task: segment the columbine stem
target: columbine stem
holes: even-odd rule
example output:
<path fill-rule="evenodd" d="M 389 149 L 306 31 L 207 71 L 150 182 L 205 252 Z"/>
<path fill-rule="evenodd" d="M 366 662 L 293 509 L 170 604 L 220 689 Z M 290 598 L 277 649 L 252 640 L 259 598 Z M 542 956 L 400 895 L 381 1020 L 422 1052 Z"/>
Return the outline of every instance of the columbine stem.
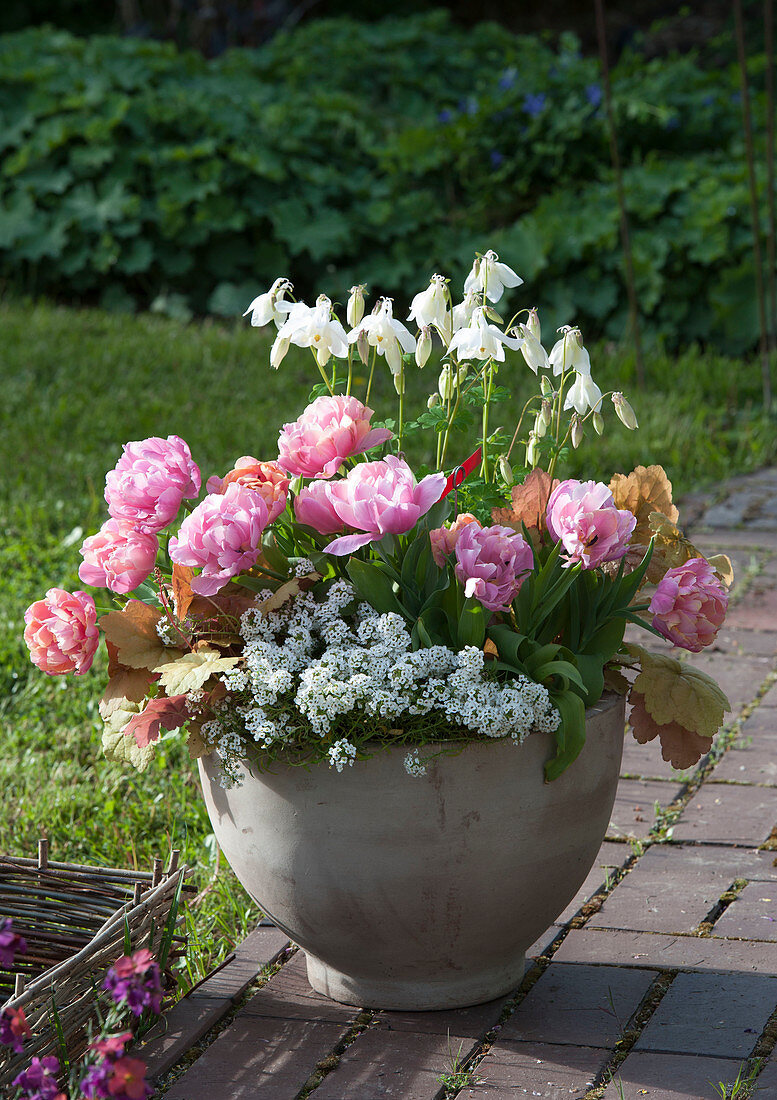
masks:
<path fill-rule="evenodd" d="M 353 373 L 353 346 L 349 344 L 348 359 L 348 373 L 346 391 L 346 396 L 350 396 L 351 392 Z"/>
<path fill-rule="evenodd" d="M 371 390 L 377 354 L 377 349 L 373 347 L 372 359 L 365 399 L 365 405 L 369 404 Z"/>
<path fill-rule="evenodd" d="M 398 426 L 398 435 L 397 440 L 398 448 L 398 452 L 401 452 L 402 448 L 404 410 L 404 359 L 400 368 L 399 379 L 399 403 Z"/>
<path fill-rule="evenodd" d="M 334 396 L 334 392 L 324 369 L 320 364 L 316 355 L 315 352 L 312 352 L 314 360 L 325 385 L 330 395 Z"/>

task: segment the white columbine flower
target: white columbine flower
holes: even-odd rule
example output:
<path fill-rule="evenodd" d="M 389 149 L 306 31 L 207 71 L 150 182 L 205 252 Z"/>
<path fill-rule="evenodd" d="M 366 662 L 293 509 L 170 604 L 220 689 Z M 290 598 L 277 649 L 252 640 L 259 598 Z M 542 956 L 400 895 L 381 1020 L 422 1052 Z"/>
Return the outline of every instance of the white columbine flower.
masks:
<path fill-rule="evenodd" d="M 505 288 L 517 287 L 523 283 L 522 279 L 507 265 L 499 261 L 498 255 L 490 249 L 482 258 L 476 258 L 473 267 L 465 281 L 464 288 L 465 294 L 471 291 L 481 292 L 485 289 L 487 298 L 493 303 L 499 302 Z"/>
<path fill-rule="evenodd" d="M 521 351 L 527 364 L 536 375 L 539 369 L 549 370 L 551 365 L 546 351 L 528 323 L 516 326 L 522 337 Z"/>
<path fill-rule="evenodd" d="M 551 351 L 549 358 L 555 376 L 573 370 L 580 374 L 590 375 L 590 360 L 589 355 L 582 342 L 582 335 L 579 329 L 568 326 L 562 326 L 558 331 L 562 333 L 561 337 L 556 343 Z"/>
<path fill-rule="evenodd" d="M 601 407 L 602 395 L 601 391 L 589 374 L 577 373 L 574 384 L 569 390 L 566 397 L 564 407 L 565 411 L 573 407 L 583 417 L 589 408 L 598 412 Z"/>
<path fill-rule="evenodd" d="M 480 304 L 480 300 L 476 291 L 472 290 L 466 293 L 463 301 L 452 308 L 452 329 L 454 333 L 460 329 L 469 325 L 474 311 Z"/>
<path fill-rule="evenodd" d="M 405 326 L 393 317 L 392 300 L 385 297 L 372 313 L 363 319 L 360 325 L 349 333 L 347 338 L 349 343 L 356 343 L 361 332 L 366 332 L 369 345 L 376 348 L 379 354 L 383 354 L 393 374 L 399 373 L 402 365 L 402 352 L 415 352 L 416 340 Z"/>
<path fill-rule="evenodd" d="M 251 327 L 263 327 L 273 319 L 279 329 L 283 323 L 286 310 L 278 308 L 282 303 L 288 307 L 289 303 L 283 303 L 284 295 L 294 288 L 287 278 L 279 278 L 274 281 L 270 290 L 260 295 L 253 300 L 243 315 L 251 314 Z"/>
<path fill-rule="evenodd" d="M 408 320 L 414 320 L 419 328 L 432 325 L 443 330 L 447 329 L 450 324 L 448 316 L 446 281 L 443 276 L 435 274 L 430 281 L 429 287 L 415 296 L 412 301 Z"/>
<path fill-rule="evenodd" d="M 514 350 L 521 347 L 521 339 L 507 336 L 496 326 L 488 322 L 483 308 L 479 307 L 474 310 L 469 326 L 461 329 L 454 334 L 449 346 L 449 352 L 456 352 L 458 360 L 476 359 L 483 360 L 491 358 L 501 362 L 505 360 L 504 345 Z"/>
<path fill-rule="evenodd" d="M 315 352 L 319 365 L 324 366 L 332 355 L 339 358 L 345 358 L 348 354 L 348 343 L 345 331 L 337 318 L 332 315 L 330 298 L 320 294 L 315 307 L 304 306 L 304 310 L 298 310 L 295 305 L 289 312 L 288 318 L 278 333 L 278 339 L 288 338 L 291 343 L 301 347 L 311 347 Z"/>

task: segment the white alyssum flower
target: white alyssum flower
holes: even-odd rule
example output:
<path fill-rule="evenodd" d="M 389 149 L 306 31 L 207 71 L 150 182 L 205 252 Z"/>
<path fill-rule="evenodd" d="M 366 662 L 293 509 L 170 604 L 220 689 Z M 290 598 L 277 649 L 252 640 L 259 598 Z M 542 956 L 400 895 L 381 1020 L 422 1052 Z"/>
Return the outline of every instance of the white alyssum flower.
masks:
<path fill-rule="evenodd" d="M 450 324 L 448 317 L 448 295 L 446 287 L 446 280 L 443 276 L 435 274 L 430 281 L 429 287 L 414 296 L 412 300 L 408 320 L 414 320 L 419 328 L 432 325 L 440 329 L 447 329 Z"/>
<path fill-rule="evenodd" d="M 523 281 L 508 265 L 500 262 L 497 254 L 489 249 L 482 258 L 476 258 L 472 268 L 465 281 L 464 288 L 465 294 L 470 291 L 481 292 L 485 290 L 487 298 L 493 303 L 499 302 L 505 288 L 512 288 L 522 285 Z"/>
<path fill-rule="evenodd" d="M 405 326 L 393 317 L 393 307 L 391 298 L 383 298 L 376 306 L 372 313 L 364 318 L 359 325 L 350 332 L 347 338 L 349 343 L 356 343 L 362 332 L 366 334 L 369 345 L 375 348 L 379 354 L 384 355 L 392 373 L 397 374 L 402 368 L 402 352 L 410 353 L 415 351 L 416 340 Z"/>
<path fill-rule="evenodd" d="M 427 769 L 425 764 L 421 762 L 418 750 L 414 749 L 406 754 L 404 761 L 404 765 L 405 769 L 409 775 L 417 777 L 423 776 L 427 774 Z"/>
<path fill-rule="evenodd" d="M 335 766 L 338 772 L 342 772 L 345 766 L 351 766 L 353 765 L 357 750 L 355 746 L 346 739 L 340 739 L 331 746 L 328 752 L 330 766 Z"/>
<path fill-rule="evenodd" d="M 284 295 L 294 288 L 288 279 L 282 277 L 276 279 L 269 290 L 255 298 L 242 316 L 251 315 L 251 327 L 263 327 L 273 320 L 279 329 L 284 322 L 286 310 L 278 307 L 283 303 Z"/>
<path fill-rule="evenodd" d="M 591 370 L 589 354 L 583 345 L 580 329 L 569 326 L 562 326 L 558 331 L 562 334 L 559 340 L 554 344 L 549 357 L 549 361 L 555 375 L 560 375 L 573 370 L 580 374 L 590 375 Z"/>
<path fill-rule="evenodd" d="M 574 383 L 567 393 L 564 405 L 565 411 L 574 408 L 582 417 L 590 408 L 597 412 L 601 409 L 602 395 L 601 390 L 591 377 L 590 374 L 576 373 Z"/>
<path fill-rule="evenodd" d="M 474 310 L 469 325 L 454 333 L 449 346 L 449 352 L 455 352 L 458 360 L 485 360 L 491 358 L 500 362 L 505 360 L 504 345 L 516 351 L 521 345 L 521 339 L 507 336 L 496 326 L 488 322 L 484 309 L 479 307 Z"/>

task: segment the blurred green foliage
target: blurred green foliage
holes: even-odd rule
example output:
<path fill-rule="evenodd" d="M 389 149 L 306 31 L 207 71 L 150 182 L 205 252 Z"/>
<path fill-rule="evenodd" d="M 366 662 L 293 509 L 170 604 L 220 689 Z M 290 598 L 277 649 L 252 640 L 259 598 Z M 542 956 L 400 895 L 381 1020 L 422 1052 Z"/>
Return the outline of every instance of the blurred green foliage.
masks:
<path fill-rule="evenodd" d="M 167 44 L 109 37 L 76 38 L 61 30 L 32 29 L 0 37 L 0 273 L 12 287 L 128 310 L 146 305 L 180 319 L 202 311 L 234 316 L 279 273 L 291 276 L 303 296 L 325 290 L 341 301 L 351 283 L 364 281 L 404 302 L 418 289 L 419 274 L 440 270 L 460 280 L 476 249 L 494 248 L 528 280 L 521 306 L 540 301 L 551 325 L 576 320 L 590 336 L 623 337 L 627 319 L 617 215 L 596 59 L 581 57 L 575 38 L 562 35 L 556 48 L 485 23 L 462 31 L 442 11 L 366 24 L 343 18 L 310 22 L 256 50 L 232 50 L 211 61 Z M 614 96 L 633 239 L 639 299 L 648 330 L 674 346 L 701 339 L 737 353 L 754 345 L 757 335 L 746 175 L 738 102 L 738 75 L 733 67 L 706 68 L 692 54 L 651 60 L 626 52 L 613 69 Z M 763 115 L 763 58 L 752 60 L 757 130 Z"/>

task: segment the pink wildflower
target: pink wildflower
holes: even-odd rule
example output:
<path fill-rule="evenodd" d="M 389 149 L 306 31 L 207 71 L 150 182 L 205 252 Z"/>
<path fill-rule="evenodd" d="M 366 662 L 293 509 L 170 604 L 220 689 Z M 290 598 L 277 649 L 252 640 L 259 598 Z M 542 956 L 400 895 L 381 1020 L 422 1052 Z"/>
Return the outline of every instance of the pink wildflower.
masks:
<path fill-rule="evenodd" d="M 535 565 L 532 549 L 521 534 L 508 527 L 499 525 L 482 528 L 477 523 L 469 523 L 462 528 L 455 543 L 455 573 L 459 581 L 464 584 L 465 597 L 474 597 L 487 609 L 497 611 L 506 610 L 511 605 L 523 582 Z"/>
<path fill-rule="evenodd" d="M 592 481 L 582 482 L 570 479 L 559 484 L 549 498 L 546 515 L 548 531 L 554 540 L 561 541 L 568 565 L 581 562 L 585 569 L 592 569 L 604 563 L 622 558 L 626 552 L 629 540 L 636 524 L 636 518 L 630 511 L 617 508 L 610 490 L 605 484 Z"/>
<path fill-rule="evenodd" d="M 178 564 L 201 568 L 202 573 L 191 581 L 192 590 L 199 595 L 213 595 L 226 585 L 231 578 L 254 565 L 260 553 L 262 534 L 268 523 L 268 510 L 263 496 L 238 483 L 233 483 L 221 494 L 208 495 L 183 521 L 178 536 L 170 538 L 169 549 L 171 560 Z"/>
<path fill-rule="evenodd" d="M 25 613 L 24 637 L 34 664 L 49 675 L 63 674 L 73 672 L 79 675 L 86 673 L 91 666 L 99 643 L 99 634 L 96 622 L 96 609 L 92 597 L 82 590 L 71 593 L 59 588 L 50 588 L 43 599 L 32 604 Z"/>
<path fill-rule="evenodd" d="M 648 609 L 654 615 L 652 626 L 675 645 L 693 652 L 698 652 L 713 642 L 724 620 L 728 603 L 728 593 L 709 562 L 698 556 L 680 566 L 669 570 L 658 584 Z"/>
<path fill-rule="evenodd" d="M 322 396 L 313 401 L 295 422 L 284 425 L 279 437 L 279 464 L 291 474 L 308 478 L 317 477 L 328 479 L 334 476 L 346 458 L 365 452 L 391 438 L 393 434 L 387 429 L 371 428 L 369 424 L 374 411 L 364 406 L 356 397 L 334 396 Z"/>
<path fill-rule="evenodd" d="M 165 439 L 154 437 L 125 444 L 122 456 L 114 469 L 107 474 L 105 493 L 109 513 L 114 519 L 122 520 L 143 531 L 154 533 L 171 523 L 178 513 L 182 500 L 196 497 L 200 489 L 200 471 L 192 459 L 188 445 L 179 436 L 171 435 Z"/>
<path fill-rule="evenodd" d="M 79 577 L 84 583 L 94 586 L 103 586 L 117 593 L 124 594 L 131 592 L 148 577 L 154 567 L 158 548 L 158 540 L 156 535 L 138 530 L 125 522 L 109 519 L 97 534 L 89 537 L 84 541 L 81 551 L 84 560 L 79 569 Z"/>

